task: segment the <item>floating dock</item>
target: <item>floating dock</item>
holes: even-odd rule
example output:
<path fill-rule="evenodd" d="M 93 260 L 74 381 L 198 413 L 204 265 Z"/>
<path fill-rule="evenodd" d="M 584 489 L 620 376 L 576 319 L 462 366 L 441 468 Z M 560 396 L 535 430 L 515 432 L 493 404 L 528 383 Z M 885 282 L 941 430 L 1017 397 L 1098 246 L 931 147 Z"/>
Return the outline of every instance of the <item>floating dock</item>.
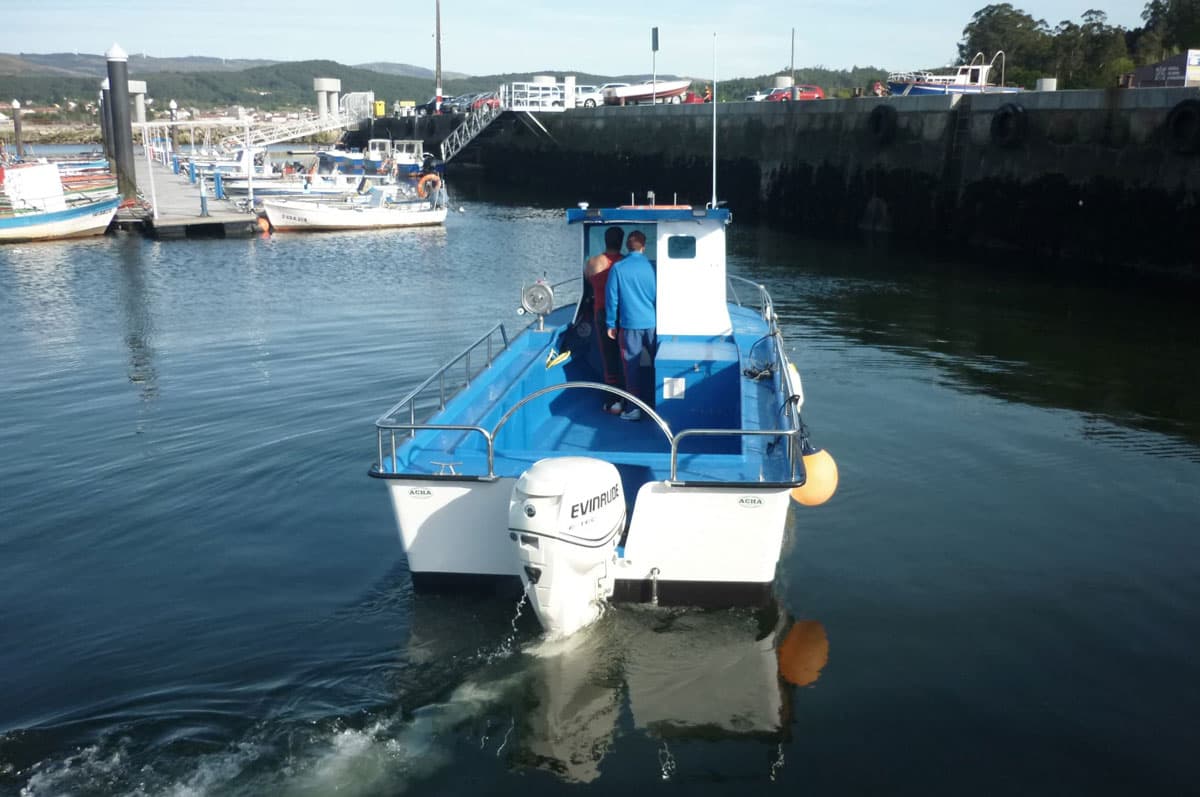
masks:
<path fill-rule="evenodd" d="M 202 199 L 200 182 L 190 183 L 186 173 L 174 173 L 172 169 L 157 162 L 150 162 L 143 156 L 136 158 L 136 171 L 139 191 L 146 203 L 120 209 L 114 222 L 118 229 L 143 231 L 148 236 L 161 240 L 195 237 L 248 237 L 261 233 L 257 214 L 248 209 L 242 210 L 233 201 L 215 198 L 210 180 L 204 187 L 206 194 Z"/>

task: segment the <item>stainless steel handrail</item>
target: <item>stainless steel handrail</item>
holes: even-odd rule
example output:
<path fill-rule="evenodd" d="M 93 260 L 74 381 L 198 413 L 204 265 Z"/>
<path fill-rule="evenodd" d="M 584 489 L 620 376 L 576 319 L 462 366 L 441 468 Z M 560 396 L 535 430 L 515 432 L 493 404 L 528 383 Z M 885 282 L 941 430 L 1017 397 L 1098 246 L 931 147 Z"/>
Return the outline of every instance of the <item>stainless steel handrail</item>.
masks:
<path fill-rule="evenodd" d="M 444 382 L 444 373 L 464 358 L 469 362 L 470 353 L 485 343 L 488 347 L 487 366 L 493 362 L 492 337 L 498 329 L 503 339 L 502 351 L 508 348 L 509 343 L 503 323 L 498 323 L 455 357 L 445 363 L 376 420 L 376 426 L 383 428 L 394 428 L 392 419 L 405 405 L 410 403 L 419 395 L 436 379 L 441 380 L 440 403 L 443 409 L 445 405 Z M 468 369 L 468 385 L 470 382 L 470 374 Z"/>
<path fill-rule="evenodd" d="M 487 442 L 490 462 L 493 445 L 493 439 L 491 434 L 483 427 L 472 425 L 442 424 L 395 424 L 387 428 L 391 433 L 391 451 L 392 473 L 398 473 L 397 449 L 395 432 L 407 430 L 414 432 L 424 430 L 477 432 L 484 436 Z M 384 474 L 383 465 L 383 428 L 378 428 L 377 432 L 378 446 L 378 465 L 380 472 Z M 489 478 L 494 478 L 491 467 L 489 465 Z"/>
<path fill-rule="evenodd" d="M 790 430 L 766 430 L 728 429 L 690 429 L 679 432 L 672 439 L 670 467 L 670 482 L 677 482 L 677 462 L 679 442 L 686 437 L 699 436 L 748 436 L 789 437 L 788 461 L 790 481 L 796 481 L 795 462 L 792 452 L 791 442 L 795 435 L 799 432 L 799 428 Z"/>
<path fill-rule="evenodd" d="M 774 312 L 773 301 L 765 286 L 743 277 L 732 275 L 727 275 L 727 288 L 733 295 L 735 302 L 742 307 L 742 302 L 733 283 L 741 283 L 755 289 L 759 295 L 761 317 L 768 322 L 770 331 L 775 332 L 777 319 Z"/>

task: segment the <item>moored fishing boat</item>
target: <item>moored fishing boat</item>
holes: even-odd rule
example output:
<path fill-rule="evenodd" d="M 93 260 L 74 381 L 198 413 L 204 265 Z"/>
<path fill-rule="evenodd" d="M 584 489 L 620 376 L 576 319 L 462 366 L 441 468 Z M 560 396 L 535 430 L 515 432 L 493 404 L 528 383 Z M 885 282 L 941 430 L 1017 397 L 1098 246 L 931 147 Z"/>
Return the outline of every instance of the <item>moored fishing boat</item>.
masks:
<path fill-rule="evenodd" d="M 3 196 L 0 206 L 0 242 L 17 242 L 91 236 L 104 233 L 112 220 L 120 203 L 119 197 L 109 196 L 98 199 L 81 198 L 69 202 L 61 180 L 58 167 L 50 163 L 34 163 L 0 167 L 0 186 Z"/>
<path fill-rule="evenodd" d="M 1014 93 L 1022 91 L 1022 87 L 1004 86 L 1004 51 L 998 51 L 989 64 L 986 60 L 982 52 L 976 54 L 968 65 L 960 65 L 953 72 L 940 74 L 923 71 L 899 72 L 890 74 L 887 79 L 889 93 L 896 96 L 998 93 Z M 994 84 L 990 82 L 999 63 L 1000 84 Z"/>
<path fill-rule="evenodd" d="M 522 307 L 537 320 L 512 339 L 500 323 L 402 398 L 377 420 L 378 459 L 369 474 L 386 483 L 416 587 L 519 579 L 543 626 L 554 634 L 569 634 L 595 620 L 607 601 L 719 605 L 760 604 L 770 597 L 783 541 L 790 496 L 805 504 L 822 503 L 836 486 L 836 468 L 826 453 L 812 450 L 799 414 L 804 399 L 799 372 L 790 363 L 771 299 L 764 287 L 726 274 L 725 229 L 731 214 L 713 203 L 707 208 L 650 205 L 567 210 L 567 222 L 581 232 L 583 262 L 604 250 L 607 230 L 644 233 L 646 255 L 655 266 L 657 348 L 643 374 L 655 385 L 650 401 L 606 383 L 590 295 L 556 308 L 553 286 L 539 280 L 522 291 Z M 649 420 L 617 419 L 604 405 L 617 397 Z M 468 381 L 456 395 L 447 394 L 445 385 L 465 372 Z M 753 304 L 742 304 L 738 289 L 752 293 Z M 428 418 L 417 415 L 432 402 L 437 408 Z"/>
<path fill-rule="evenodd" d="M 448 213 L 447 198 L 444 190 L 440 185 L 426 196 L 410 197 L 394 188 L 373 187 L 366 194 L 350 196 L 341 201 L 270 198 L 263 200 L 262 206 L 271 227 L 278 231 L 310 230 L 315 231 L 394 228 L 442 225 Z"/>

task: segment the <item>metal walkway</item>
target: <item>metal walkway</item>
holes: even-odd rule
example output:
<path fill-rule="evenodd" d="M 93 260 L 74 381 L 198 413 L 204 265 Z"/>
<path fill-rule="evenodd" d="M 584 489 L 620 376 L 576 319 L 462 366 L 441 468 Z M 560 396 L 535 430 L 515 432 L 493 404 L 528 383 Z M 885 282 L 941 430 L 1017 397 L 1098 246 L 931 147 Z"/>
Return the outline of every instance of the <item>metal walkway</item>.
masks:
<path fill-rule="evenodd" d="M 372 117 L 374 106 L 374 92 L 354 92 L 340 98 L 338 115 L 310 118 L 278 124 L 250 126 L 245 134 L 230 134 L 221 140 L 221 146 L 228 150 L 244 147 L 263 147 L 271 144 L 280 143 L 325 132 L 354 126 Z"/>
<path fill-rule="evenodd" d="M 440 151 L 442 162 L 447 163 L 490 125 L 505 110 L 501 107 L 484 107 L 467 115 L 461 124 L 452 131 L 441 144 Z"/>

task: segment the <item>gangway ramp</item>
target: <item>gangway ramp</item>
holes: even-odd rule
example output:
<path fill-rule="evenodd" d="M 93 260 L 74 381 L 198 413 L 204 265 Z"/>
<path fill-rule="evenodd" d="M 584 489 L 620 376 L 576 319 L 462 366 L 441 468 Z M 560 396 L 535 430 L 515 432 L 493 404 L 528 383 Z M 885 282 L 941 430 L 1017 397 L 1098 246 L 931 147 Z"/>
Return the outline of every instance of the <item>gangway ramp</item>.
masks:
<path fill-rule="evenodd" d="M 249 125 L 248 131 L 242 134 L 233 134 L 222 139 L 221 144 L 225 149 L 262 147 L 357 125 L 373 116 L 374 92 L 354 92 L 340 98 L 337 114 L 294 120 L 280 124 Z"/>

